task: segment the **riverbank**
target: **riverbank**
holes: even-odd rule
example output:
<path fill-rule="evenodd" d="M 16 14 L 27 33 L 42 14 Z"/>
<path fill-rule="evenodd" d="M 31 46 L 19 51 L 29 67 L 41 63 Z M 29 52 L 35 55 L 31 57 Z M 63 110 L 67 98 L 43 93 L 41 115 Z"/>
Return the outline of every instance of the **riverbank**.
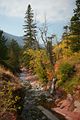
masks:
<path fill-rule="evenodd" d="M 24 96 L 23 88 L 18 77 L 14 75 L 11 71 L 7 69 L 2 66 L 0 66 L 0 120 L 17 120 L 18 115 L 21 111 L 23 106 L 23 99 L 22 99 Z"/>

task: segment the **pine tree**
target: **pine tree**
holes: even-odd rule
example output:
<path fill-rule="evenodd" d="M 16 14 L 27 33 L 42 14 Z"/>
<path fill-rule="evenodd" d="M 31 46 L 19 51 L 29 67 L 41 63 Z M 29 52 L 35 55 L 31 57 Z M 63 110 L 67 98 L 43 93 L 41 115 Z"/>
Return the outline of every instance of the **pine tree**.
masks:
<path fill-rule="evenodd" d="M 29 3 L 25 16 L 25 22 L 24 20 L 25 23 L 24 28 L 25 36 L 24 34 L 25 47 L 26 49 L 30 48 L 35 49 L 37 46 L 36 34 L 37 34 L 36 28 L 36 24 L 34 22 L 34 18 L 33 20 L 34 16 L 33 11 L 30 4 Z"/>
<path fill-rule="evenodd" d="M 7 58 L 7 50 L 6 41 L 7 41 L 3 35 L 3 31 L 0 30 L 0 59 L 2 60 L 6 60 Z"/>
<path fill-rule="evenodd" d="M 76 7 L 74 11 L 74 14 L 71 19 L 70 32 L 73 37 L 71 37 L 70 42 L 70 47 L 73 52 L 76 52 L 80 50 L 80 0 L 76 0 Z"/>
<path fill-rule="evenodd" d="M 18 43 L 13 39 L 8 43 L 8 62 L 17 72 L 19 69 L 19 59 L 20 51 L 20 47 Z"/>
<path fill-rule="evenodd" d="M 80 34 L 80 0 L 76 0 L 76 7 L 74 11 L 74 14 L 71 19 L 71 24 L 70 29 L 72 33 L 76 35 Z"/>

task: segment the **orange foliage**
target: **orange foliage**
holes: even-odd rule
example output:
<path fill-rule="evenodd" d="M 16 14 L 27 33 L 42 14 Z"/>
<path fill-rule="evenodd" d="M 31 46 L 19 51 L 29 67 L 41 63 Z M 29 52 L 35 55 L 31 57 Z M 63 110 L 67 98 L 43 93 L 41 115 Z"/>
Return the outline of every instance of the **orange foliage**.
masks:
<path fill-rule="evenodd" d="M 48 69 L 47 72 L 47 74 L 48 80 L 52 80 L 53 78 L 53 72 Z"/>

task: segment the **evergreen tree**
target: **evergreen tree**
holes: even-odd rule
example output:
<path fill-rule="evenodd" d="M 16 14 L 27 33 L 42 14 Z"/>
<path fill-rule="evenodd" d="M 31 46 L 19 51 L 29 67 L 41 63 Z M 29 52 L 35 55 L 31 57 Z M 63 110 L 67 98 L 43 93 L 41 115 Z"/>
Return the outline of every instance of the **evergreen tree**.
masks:
<path fill-rule="evenodd" d="M 73 52 L 76 52 L 80 50 L 80 0 L 76 0 L 76 7 L 74 11 L 74 14 L 71 19 L 70 32 L 72 36 L 70 40 L 70 47 Z"/>
<path fill-rule="evenodd" d="M 76 8 L 74 10 L 74 14 L 71 19 L 70 22 L 70 26 L 69 27 L 70 31 L 68 30 L 68 26 L 66 26 L 68 25 L 64 26 L 64 30 L 65 30 L 63 34 L 64 34 L 63 37 L 68 35 L 69 31 L 71 33 L 69 34 L 75 35 L 79 35 L 80 33 L 80 0 L 76 0 Z"/>
<path fill-rule="evenodd" d="M 19 57 L 20 53 L 20 48 L 18 44 L 15 40 L 12 39 L 11 42 L 8 43 L 8 59 L 9 57 L 8 62 L 17 72 L 19 69 L 19 59 L 20 55 Z"/>
<path fill-rule="evenodd" d="M 68 31 L 69 28 L 67 24 L 66 26 L 63 27 L 64 31 L 62 37 L 62 38 L 67 37 L 69 29 Z"/>
<path fill-rule="evenodd" d="M 36 30 L 36 24 L 34 22 L 33 16 L 34 17 L 33 11 L 30 4 L 29 3 L 25 16 L 25 22 L 24 20 L 25 23 L 24 28 L 25 36 L 24 34 L 25 48 L 28 48 L 26 49 L 30 48 L 35 49 L 36 48 L 38 43 L 37 44 L 36 35 L 37 31 Z"/>
<path fill-rule="evenodd" d="M 7 50 L 6 41 L 7 41 L 3 35 L 3 31 L 0 30 L 0 59 L 2 60 L 6 60 L 7 58 Z"/>
<path fill-rule="evenodd" d="M 70 30 L 72 34 L 79 35 L 80 33 L 80 0 L 76 0 L 76 7 L 74 11 L 74 14 L 71 19 L 71 23 Z"/>

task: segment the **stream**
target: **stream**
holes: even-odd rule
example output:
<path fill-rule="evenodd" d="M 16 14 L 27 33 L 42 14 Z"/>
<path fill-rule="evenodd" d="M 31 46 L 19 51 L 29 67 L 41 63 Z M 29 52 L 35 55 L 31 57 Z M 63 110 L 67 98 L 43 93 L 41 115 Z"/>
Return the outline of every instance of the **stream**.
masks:
<path fill-rule="evenodd" d="M 24 103 L 24 107 L 21 114 L 21 120 L 62 120 L 64 119 L 59 119 L 59 116 L 58 118 L 49 111 L 47 111 L 47 109 L 41 107 L 43 106 L 40 106 L 41 96 L 45 96 L 43 95 L 48 96 L 49 96 L 47 92 L 46 94 L 41 88 L 41 87 L 38 86 L 34 87 L 36 86 L 31 86 L 31 84 L 29 80 L 26 80 L 26 77 L 28 77 L 28 74 L 26 72 L 22 72 L 20 75 L 20 80 L 22 85 L 25 86 L 25 92 Z M 48 98 L 48 100 L 52 100 L 52 98 Z"/>

